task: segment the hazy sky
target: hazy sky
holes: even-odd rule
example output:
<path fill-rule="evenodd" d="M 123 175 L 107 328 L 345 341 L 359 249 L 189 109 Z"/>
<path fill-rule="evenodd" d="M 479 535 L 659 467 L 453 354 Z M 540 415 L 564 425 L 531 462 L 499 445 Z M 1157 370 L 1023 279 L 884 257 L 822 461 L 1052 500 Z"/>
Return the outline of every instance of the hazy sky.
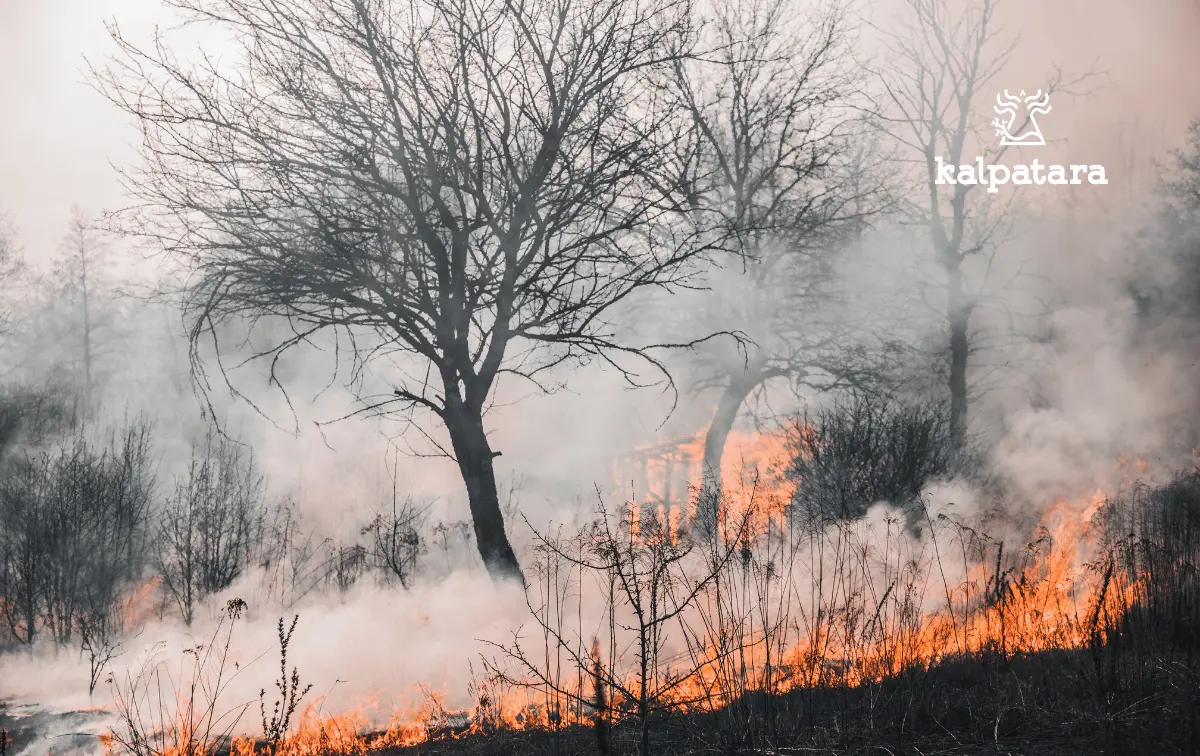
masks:
<path fill-rule="evenodd" d="M 158 0 L 0 0 L 0 206 L 12 216 L 30 257 L 43 257 L 54 249 L 73 202 L 93 210 L 120 203 L 120 192 L 108 161 L 125 161 L 136 136 L 119 114 L 84 83 L 84 55 L 99 61 L 112 48 L 101 23 L 114 15 L 126 29 L 143 39 L 151 21 L 162 16 Z M 1177 140 L 1185 123 L 1200 112 L 1200 1 L 1190 0 L 1007 0 L 1003 29 L 1021 33 L 1023 44 L 1013 72 L 1001 86 L 1036 87 L 1040 82 L 1006 81 L 1037 75 L 1053 62 L 1078 71 L 1093 66 L 1108 72 L 1108 86 L 1084 103 L 1061 103 L 1046 126 L 1087 145 L 1087 152 L 1103 152 L 1108 161 L 1121 159 L 1120 151 L 1147 152 L 1165 141 Z"/>
<path fill-rule="evenodd" d="M 93 211 L 120 201 L 121 192 L 108 161 L 126 159 L 136 136 L 122 116 L 84 83 L 84 56 L 99 61 L 111 47 L 102 22 L 115 14 L 130 30 L 142 28 L 157 8 L 157 0 L 0 0 L 0 202 L 17 226 L 29 257 L 40 258 L 53 250 L 66 223 L 71 205 L 77 203 Z"/>

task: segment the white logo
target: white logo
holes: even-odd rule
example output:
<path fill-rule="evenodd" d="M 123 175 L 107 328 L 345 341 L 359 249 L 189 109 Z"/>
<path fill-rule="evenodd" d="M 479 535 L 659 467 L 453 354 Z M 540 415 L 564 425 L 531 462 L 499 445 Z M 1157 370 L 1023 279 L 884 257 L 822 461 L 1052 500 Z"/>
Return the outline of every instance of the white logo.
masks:
<path fill-rule="evenodd" d="M 1079 185 L 1085 182 L 1094 185 L 1108 185 L 1104 166 L 1093 164 L 1042 164 L 1036 159 L 1029 164 L 986 164 L 983 157 L 977 157 L 973 163 L 954 164 L 945 162 L 941 156 L 935 156 L 929 167 L 936 185 L 983 185 L 988 194 L 996 194 L 1000 185 Z M 1034 95 L 1028 96 L 1023 89 L 1017 97 L 1006 91 L 996 97 L 995 112 L 1001 116 L 991 121 L 1002 146 L 1046 146 L 1046 141 L 1034 116 L 1050 112 L 1049 94 L 1040 89 Z M 1012 133 L 1014 129 L 1023 132 L 1017 136 Z"/>
<path fill-rule="evenodd" d="M 1001 137 L 1000 146 L 1045 146 L 1046 142 L 1034 115 L 1048 113 L 1051 109 L 1049 102 L 1049 93 L 1044 94 L 1040 88 L 1035 95 L 1027 96 L 1023 89 L 1018 96 L 1013 96 L 1006 89 L 1002 95 L 997 94 L 994 110 L 999 116 L 1007 116 L 1007 120 L 997 117 L 991 123 L 996 129 L 996 134 Z M 1022 127 L 1017 122 L 1019 105 L 1025 111 L 1029 129 L 1019 136 L 1013 134 L 1012 129 Z"/>

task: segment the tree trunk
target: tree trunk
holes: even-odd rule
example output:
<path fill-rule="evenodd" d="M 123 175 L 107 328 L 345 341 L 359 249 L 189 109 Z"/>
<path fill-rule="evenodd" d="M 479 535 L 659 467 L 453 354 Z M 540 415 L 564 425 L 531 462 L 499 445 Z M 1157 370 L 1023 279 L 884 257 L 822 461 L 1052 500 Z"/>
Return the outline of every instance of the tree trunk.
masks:
<path fill-rule="evenodd" d="M 965 443 L 968 416 L 967 375 L 969 345 L 968 332 L 970 307 L 962 288 L 961 271 L 956 266 L 947 269 L 948 281 L 948 317 L 950 332 L 950 371 L 949 378 L 950 400 L 950 427 L 951 439 L 956 450 L 961 450 Z"/>
<path fill-rule="evenodd" d="M 695 529 L 701 536 L 709 536 L 715 533 L 719 515 L 719 505 L 723 490 L 722 472 L 721 467 L 727 440 L 742 404 L 750 393 L 760 382 L 759 373 L 754 371 L 732 378 L 719 399 L 711 422 L 705 437 L 701 487 L 697 503 Z"/>
<path fill-rule="evenodd" d="M 458 402 L 450 401 L 446 410 L 445 419 L 455 456 L 466 487 L 478 550 L 492 580 L 517 579 L 524 585 L 524 575 L 506 534 L 493 465 L 494 454 L 490 448 L 482 420 L 482 414 Z"/>

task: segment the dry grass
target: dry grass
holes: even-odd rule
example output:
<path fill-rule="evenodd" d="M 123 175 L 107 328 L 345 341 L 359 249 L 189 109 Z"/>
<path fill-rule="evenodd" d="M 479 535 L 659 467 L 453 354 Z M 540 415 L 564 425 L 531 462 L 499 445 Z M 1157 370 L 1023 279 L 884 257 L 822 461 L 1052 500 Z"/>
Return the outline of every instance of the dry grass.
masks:
<path fill-rule="evenodd" d="M 705 753 L 906 753 L 1189 753 L 1200 749 L 1200 634 L 1197 565 L 1200 554 L 1200 473 L 1192 472 L 1157 490 L 1137 485 L 1116 496 L 1088 495 L 1052 506 L 1028 544 L 1012 550 L 947 514 L 926 513 L 924 538 L 914 538 L 902 519 L 880 516 L 814 528 L 790 528 L 787 501 L 764 489 L 725 503 L 721 537 L 701 541 L 650 506 L 599 512 L 598 522 L 582 531 L 542 536 L 528 594 L 534 630 L 494 647 L 473 690 L 477 705 L 470 712 L 448 713 L 433 694 L 422 711 L 399 713 L 385 730 L 371 732 L 362 713 L 324 714 L 311 701 L 292 727 L 288 717 L 264 717 L 264 738 L 233 740 L 231 718 L 216 716 L 210 684 L 183 686 L 170 715 L 160 706 L 158 725 L 135 704 L 149 704 L 145 686 L 131 680 L 123 714 L 127 732 L 110 742 L 115 752 L 200 756 L 218 751 L 296 756 L 397 752 L 531 754 L 604 753 L 682 754 Z M 281 711 L 296 710 L 298 673 L 289 674 L 281 665 Z"/>

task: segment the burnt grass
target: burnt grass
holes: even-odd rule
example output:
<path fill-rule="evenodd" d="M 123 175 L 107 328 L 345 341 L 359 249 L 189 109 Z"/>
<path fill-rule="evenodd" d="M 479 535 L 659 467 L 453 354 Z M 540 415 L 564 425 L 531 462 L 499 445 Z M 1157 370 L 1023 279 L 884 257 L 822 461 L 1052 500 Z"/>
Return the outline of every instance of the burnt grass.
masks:
<path fill-rule="evenodd" d="M 654 754 L 771 754 L 798 756 L 802 754 L 924 756 L 936 754 L 1200 754 L 1200 657 L 1194 648 L 1148 656 L 1117 642 L 1100 648 L 1043 652 L 1021 656 L 982 655 L 945 661 L 930 668 L 910 671 L 876 684 L 853 687 L 821 687 L 796 690 L 776 696 L 748 695 L 719 711 L 662 714 L 650 721 L 650 751 Z M 605 749 L 594 726 L 577 726 L 551 730 L 499 730 L 442 737 L 417 746 L 389 749 L 389 755 L 582 756 L 586 754 L 638 754 L 641 725 L 634 719 L 611 723 Z"/>

